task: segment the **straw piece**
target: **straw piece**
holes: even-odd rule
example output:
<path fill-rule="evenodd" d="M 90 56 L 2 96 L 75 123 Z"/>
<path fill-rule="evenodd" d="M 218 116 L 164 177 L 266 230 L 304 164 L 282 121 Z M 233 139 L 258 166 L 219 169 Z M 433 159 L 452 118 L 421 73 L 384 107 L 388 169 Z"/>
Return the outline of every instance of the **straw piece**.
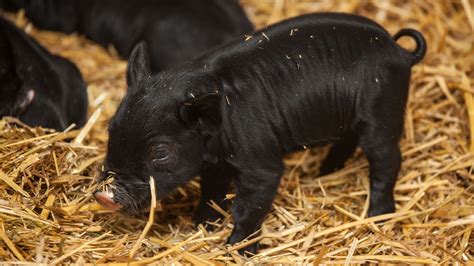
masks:
<path fill-rule="evenodd" d="M 94 211 L 94 212 L 98 211 L 113 212 L 107 209 L 106 209 L 99 204 L 95 203 L 91 203 L 87 204 L 84 201 L 84 204 L 74 204 L 66 206 L 59 208 L 52 207 L 46 209 L 50 209 L 55 211 L 60 212 L 66 215 L 71 215 L 75 213 L 77 211 L 81 212 L 88 211 Z"/>
<path fill-rule="evenodd" d="M 57 157 L 55 151 L 52 152 L 54 164 L 56 172 L 56 175 L 59 176 L 60 176 L 60 172 L 58 164 Z"/>
<path fill-rule="evenodd" d="M 14 170 L 10 175 L 13 181 L 19 174 L 19 173 L 24 171 L 29 167 L 35 164 L 41 160 L 39 154 L 30 154 L 19 166 L 19 167 Z"/>
<path fill-rule="evenodd" d="M 468 118 L 470 131 L 470 152 L 474 154 L 474 97 L 473 93 L 465 92 L 464 97 L 468 114 Z M 462 77 L 461 86 L 465 88 L 469 88 L 471 87 L 470 82 L 466 75 L 463 73 Z"/>
<path fill-rule="evenodd" d="M 314 265 L 320 265 L 327 252 L 328 248 L 329 247 L 323 246 L 319 253 L 317 257 L 315 257 L 313 264 Z"/>
<path fill-rule="evenodd" d="M 108 97 L 108 93 L 106 92 L 104 92 L 100 94 L 91 104 L 91 106 L 95 108 L 102 104 L 107 98 Z"/>
<path fill-rule="evenodd" d="M 381 221 L 398 217 L 403 217 L 410 212 L 399 212 L 401 213 L 386 214 L 357 221 L 349 223 L 344 224 L 333 228 L 330 228 L 320 232 L 317 232 L 313 237 L 316 238 L 323 236 L 353 227 L 371 222 Z M 260 252 L 256 257 L 260 257 L 268 255 L 277 251 L 291 247 L 299 244 L 305 241 L 305 239 L 300 239 L 280 246 L 275 248 Z"/>
<path fill-rule="evenodd" d="M 40 136 L 33 138 L 27 139 L 20 141 L 12 143 L 5 145 L 0 145 L 0 149 L 10 148 L 10 147 L 22 145 L 34 142 L 40 140 L 45 139 L 56 136 L 60 133 L 51 133 L 53 134 L 49 134 L 41 136 Z"/>
<path fill-rule="evenodd" d="M 92 115 L 89 119 L 85 126 L 81 129 L 79 133 L 74 140 L 73 143 L 77 144 L 81 144 L 82 143 L 84 139 L 90 131 L 95 123 L 96 123 L 102 112 L 102 108 L 98 108 Z"/>
<path fill-rule="evenodd" d="M 106 237 L 111 232 L 108 232 L 98 237 L 86 242 L 82 244 L 76 248 L 70 251 L 56 259 L 51 262 L 52 265 L 57 264 L 81 250 L 93 243 L 94 243 Z"/>
<path fill-rule="evenodd" d="M 47 220 L 50 213 L 50 209 L 49 211 L 46 207 L 50 207 L 53 206 L 54 200 L 55 202 L 56 196 L 53 194 L 49 194 L 45 204 L 44 203 L 44 208 L 42 210 L 40 214 L 40 217 L 46 220 Z"/>
<path fill-rule="evenodd" d="M 346 256 L 346 260 L 344 264 L 346 266 L 350 264 L 351 260 L 354 255 L 355 250 L 359 242 L 357 238 L 356 237 L 353 241 L 348 253 L 347 258 Z"/>
<path fill-rule="evenodd" d="M 189 252 L 198 248 L 191 248 L 179 254 L 183 257 L 183 258 L 189 262 L 194 265 L 214 265 L 216 264 L 212 262 L 203 258 L 193 255 L 193 254 Z M 151 241 L 157 242 L 161 245 L 168 248 L 174 247 L 167 242 L 154 237 L 150 239 L 153 240 Z M 189 241 L 190 244 L 194 242 L 195 240 L 191 241 Z M 197 240 L 202 241 L 205 239 L 197 239 Z"/>
<path fill-rule="evenodd" d="M 468 21 L 472 31 L 474 32 L 474 17 L 472 13 L 472 9 L 468 0 L 461 0 L 461 2 L 466 13 Z"/>
<path fill-rule="evenodd" d="M 149 212 L 149 218 L 143 230 L 135 244 L 132 248 L 129 254 L 129 258 L 133 258 L 136 252 L 140 247 L 144 239 L 154 222 L 154 216 L 156 209 L 157 205 L 156 196 L 156 189 L 155 185 L 154 178 L 150 176 L 149 181 L 151 197 L 151 204 Z"/>
<path fill-rule="evenodd" d="M 31 149 L 23 154 L 17 157 L 19 158 L 23 158 L 40 150 L 54 143 L 54 142 L 70 138 L 76 135 L 78 133 L 75 131 L 69 132 L 67 131 L 73 127 L 73 124 L 72 126 L 64 131 L 64 132 L 57 135 L 52 138 L 48 141 L 44 142 L 43 144 L 39 145 L 32 149 Z"/>
<path fill-rule="evenodd" d="M 468 248 L 469 243 L 469 239 L 472 235 L 472 231 L 474 227 L 474 226 L 470 226 L 463 235 L 462 239 L 460 243 L 460 251 L 463 252 Z"/>
<path fill-rule="evenodd" d="M 451 101 L 455 106 L 459 108 L 459 105 L 452 94 L 450 93 L 445 80 L 444 78 L 440 76 L 435 76 L 436 80 L 443 93 L 445 94 L 449 101 Z"/>
<path fill-rule="evenodd" d="M 128 234 L 125 234 L 115 245 L 112 249 L 111 249 L 103 256 L 96 262 L 94 263 L 99 264 L 107 261 L 107 258 L 114 254 L 116 252 L 121 248 L 123 248 L 123 245 L 128 238 Z"/>
<path fill-rule="evenodd" d="M 22 209 L 20 204 L 21 212 L 17 209 L 10 207 L 1 207 L 0 205 L 0 213 L 7 214 L 11 216 L 16 216 L 21 217 L 21 219 L 34 221 L 35 222 L 58 228 L 60 227 L 58 224 L 45 220 L 42 219 L 33 214 L 26 212 L 25 214 L 24 209 L 23 207 Z"/>
<path fill-rule="evenodd" d="M 459 220 L 449 222 L 443 229 L 444 230 L 448 229 L 455 226 L 470 224 L 474 224 L 474 214 L 472 215 L 471 215 L 462 219 L 457 219 Z"/>
<path fill-rule="evenodd" d="M 0 169 L 0 180 L 2 180 L 4 182 L 14 190 L 26 197 L 28 198 L 31 196 L 19 186 L 9 177 L 3 172 Z"/>
<path fill-rule="evenodd" d="M 151 263 L 174 252 L 176 252 L 180 251 L 181 247 L 185 245 L 190 241 L 196 238 L 201 235 L 202 235 L 202 231 L 200 230 L 186 240 L 179 243 L 165 251 L 156 255 L 151 258 L 146 259 L 136 262 L 131 262 L 130 265 L 141 265 Z"/>
<path fill-rule="evenodd" d="M 440 137 L 432 141 L 424 143 L 425 144 L 420 145 L 415 148 L 402 152 L 403 157 L 404 156 L 408 156 L 425 149 L 427 149 L 431 147 L 447 140 L 447 137 L 445 136 L 441 137 Z"/>
<path fill-rule="evenodd" d="M 352 257 L 352 261 L 355 262 L 366 262 L 370 261 L 389 262 L 414 263 L 430 264 L 434 264 L 435 263 L 433 260 L 407 256 L 403 256 L 383 255 L 365 255 L 361 256 L 357 255 Z M 340 256 L 332 256 L 335 258 L 340 258 Z"/>
<path fill-rule="evenodd" d="M 18 250 L 14 244 L 8 237 L 5 232 L 3 228 L 3 224 L 2 223 L 2 227 L 0 230 L 0 238 L 5 242 L 8 247 L 13 253 L 17 258 L 17 259 L 21 261 L 25 261 L 25 259 L 22 255 Z"/>
<path fill-rule="evenodd" d="M 45 239 L 43 236 L 40 240 L 40 242 L 37 248 L 37 252 L 35 258 L 35 262 L 38 263 L 42 263 L 44 259 L 44 253 L 45 243 Z"/>
<path fill-rule="evenodd" d="M 209 202 L 208 201 L 208 205 L 213 208 L 213 209 L 217 211 L 226 218 L 230 217 L 230 214 L 221 208 L 218 204 L 213 201 Z"/>
<path fill-rule="evenodd" d="M 72 174 L 79 174 L 81 173 L 87 168 L 98 161 L 99 161 L 105 158 L 105 154 L 102 154 L 95 157 L 91 158 L 90 159 L 85 161 L 75 169 L 72 172 Z"/>

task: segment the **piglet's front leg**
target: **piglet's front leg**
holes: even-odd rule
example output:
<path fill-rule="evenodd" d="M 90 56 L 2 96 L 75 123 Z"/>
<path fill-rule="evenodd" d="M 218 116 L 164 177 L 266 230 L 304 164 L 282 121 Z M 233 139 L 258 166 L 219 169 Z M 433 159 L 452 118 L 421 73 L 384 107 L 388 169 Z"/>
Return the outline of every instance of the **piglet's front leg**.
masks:
<path fill-rule="evenodd" d="M 228 193 L 231 181 L 231 177 L 235 176 L 234 169 L 225 165 L 206 165 L 201 172 L 201 198 L 194 216 L 194 220 L 195 224 L 202 224 L 207 227 L 209 227 L 206 222 L 211 222 L 223 217 L 208 204 L 213 201 L 223 209 L 226 210 L 227 201 L 225 199 L 226 194 Z"/>
<path fill-rule="evenodd" d="M 234 244 L 240 242 L 258 230 L 266 215 L 270 210 L 280 182 L 282 168 L 277 170 L 266 170 L 258 171 L 254 173 L 245 175 L 240 175 L 235 181 L 236 197 L 233 203 L 232 210 L 232 214 L 234 222 L 234 228 L 228 242 L 230 244 Z M 254 243 L 238 251 L 242 254 L 249 253 L 256 254 L 258 247 L 258 243 Z"/>

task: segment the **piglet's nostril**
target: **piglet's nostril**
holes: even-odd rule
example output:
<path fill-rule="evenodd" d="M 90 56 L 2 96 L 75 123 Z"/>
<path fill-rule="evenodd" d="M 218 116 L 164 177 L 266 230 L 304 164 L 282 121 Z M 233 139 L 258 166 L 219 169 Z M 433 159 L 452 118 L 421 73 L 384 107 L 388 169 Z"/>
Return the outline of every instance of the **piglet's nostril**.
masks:
<path fill-rule="evenodd" d="M 113 179 L 116 174 L 117 173 L 107 170 L 102 170 L 99 176 L 99 180 L 102 181 L 107 181 L 107 183 L 112 183 Z"/>
<path fill-rule="evenodd" d="M 103 207 L 110 210 L 117 211 L 121 209 L 122 207 L 122 205 L 118 203 L 116 203 L 113 199 L 113 194 L 110 192 L 97 191 L 93 194 L 98 203 Z"/>

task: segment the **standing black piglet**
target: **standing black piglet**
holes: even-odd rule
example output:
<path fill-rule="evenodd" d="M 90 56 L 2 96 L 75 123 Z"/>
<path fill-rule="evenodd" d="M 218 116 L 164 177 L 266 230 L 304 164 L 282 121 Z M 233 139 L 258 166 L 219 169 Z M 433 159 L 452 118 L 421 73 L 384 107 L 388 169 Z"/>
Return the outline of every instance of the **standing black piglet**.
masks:
<path fill-rule="evenodd" d="M 308 147 L 333 142 L 333 146 L 321 170 L 324 174 L 342 167 L 357 145 L 361 146 L 370 164 L 370 216 L 391 212 L 395 210 L 393 191 L 401 161 L 398 143 L 402 132 L 404 112 L 409 85 L 411 67 L 422 59 L 426 50 L 425 40 L 419 32 L 411 29 L 402 29 L 393 38 L 379 25 L 369 19 L 348 14 L 324 13 L 303 16 L 287 20 L 256 32 L 246 40 L 239 40 L 219 48 L 182 66 L 151 76 L 147 63 L 147 54 L 144 45 L 139 45 L 132 54 L 127 75 L 129 90 L 110 123 L 108 150 L 105 164 L 107 173 L 115 177 L 111 193 L 97 192 L 96 197 L 101 204 L 129 213 L 136 213 L 150 205 L 148 177 L 153 176 L 157 185 L 157 196 L 162 197 L 195 176 L 200 175 L 202 195 L 195 217 L 195 222 L 200 223 L 218 218 L 218 214 L 205 203 L 212 200 L 224 207 L 224 198 L 232 181 L 235 186 L 236 196 L 232 208 L 234 228 L 228 242 L 232 244 L 241 241 L 257 230 L 270 209 L 284 169 L 281 157 L 285 154 Z M 395 43 L 401 36 L 409 36 L 416 41 L 417 47 L 412 53 L 403 49 Z M 256 252 L 257 244 L 244 248 L 250 252 Z"/>

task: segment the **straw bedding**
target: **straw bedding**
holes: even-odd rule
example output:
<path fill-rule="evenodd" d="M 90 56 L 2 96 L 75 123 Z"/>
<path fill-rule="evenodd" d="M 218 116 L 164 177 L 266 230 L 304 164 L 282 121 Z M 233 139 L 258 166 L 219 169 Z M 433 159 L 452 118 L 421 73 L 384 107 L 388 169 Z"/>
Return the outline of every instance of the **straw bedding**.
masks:
<path fill-rule="evenodd" d="M 262 245 L 260 253 L 252 258 L 240 257 L 234 248 L 224 246 L 233 223 L 229 217 L 215 224 L 216 230 L 210 232 L 192 225 L 190 214 L 198 198 L 198 183 L 194 181 L 163 201 L 163 211 L 155 212 L 155 217 L 129 218 L 102 210 L 90 196 L 97 186 L 94 180 L 100 170 L 105 150 L 107 123 L 125 92 L 124 74 L 126 63 L 118 58 L 112 48 L 107 50 L 81 37 L 37 30 L 20 14 L 5 14 L 54 53 L 67 57 L 78 65 L 89 84 L 90 105 L 90 121 L 82 130 L 71 129 L 59 133 L 39 128 L 29 128 L 12 119 L 0 120 L 0 261 L 40 263 L 141 263 L 211 264 L 255 262 L 260 263 L 319 263 L 332 264 L 373 262 L 396 263 L 465 263 L 474 259 L 474 68 L 474 4 L 468 0 L 435 1 L 421 0 L 340 1 L 326 0 L 242 0 L 246 10 L 258 27 L 292 16 L 313 11 L 341 11 L 358 13 L 374 19 L 393 33 L 403 27 L 412 27 L 423 31 L 429 45 L 428 55 L 421 64 L 414 67 L 406 118 L 405 132 L 402 140 L 403 164 L 395 191 L 397 213 L 367 219 L 368 166 L 364 156 L 359 150 L 343 170 L 316 180 L 319 163 L 328 148 L 303 151 L 285 158 L 287 169 L 272 211 L 264 222 L 259 240 Z M 401 43 L 406 47 L 413 47 L 412 42 Z"/>

